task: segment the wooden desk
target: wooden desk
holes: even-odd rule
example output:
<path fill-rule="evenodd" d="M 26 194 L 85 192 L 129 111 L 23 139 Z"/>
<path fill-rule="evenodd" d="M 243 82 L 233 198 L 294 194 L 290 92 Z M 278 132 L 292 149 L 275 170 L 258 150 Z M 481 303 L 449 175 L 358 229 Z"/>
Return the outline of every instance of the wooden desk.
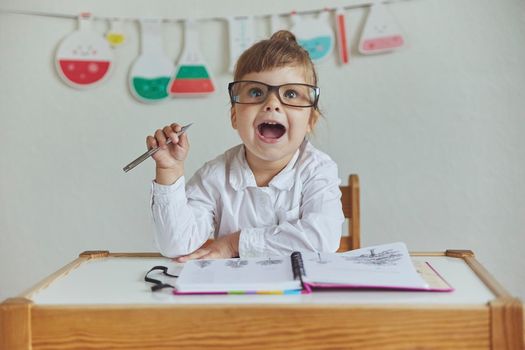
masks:
<path fill-rule="evenodd" d="M 507 293 L 475 259 L 471 251 L 448 251 L 444 253 L 412 253 L 413 259 L 429 261 L 456 290 L 451 293 L 355 291 L 347 292 L 317 292 L 307 295 L 172 296 L 167 290 L 152 294 L 147 283 L 143 282 L 144 273 L 154 265 L 175 264 L 157 254 L 90 252 L 81 253 L 80 257 L 18 297 L 5 300 L 0 306 L 0 349 L 12 350 L 27 349 L 39 350 L 50 349 L 240 349 L 444 349 L 523 349 L 523 318 L 521 302 Z"/>

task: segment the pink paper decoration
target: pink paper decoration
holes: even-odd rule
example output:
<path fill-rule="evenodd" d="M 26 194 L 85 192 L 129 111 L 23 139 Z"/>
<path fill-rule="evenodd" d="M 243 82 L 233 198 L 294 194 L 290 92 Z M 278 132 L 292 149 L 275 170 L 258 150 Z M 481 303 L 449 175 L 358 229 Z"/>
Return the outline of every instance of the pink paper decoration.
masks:
<path fill-rule="evenodd" d="M 387 10 L 386 6 L 379 2 L 378 2 L 371 5 L 364 29 L 359 44 L 359 52 L 362 54 L 372 54 L 392 51 L 401 47 L 404 45 L 404 40 L 399 27 L 391 14 Z"/>

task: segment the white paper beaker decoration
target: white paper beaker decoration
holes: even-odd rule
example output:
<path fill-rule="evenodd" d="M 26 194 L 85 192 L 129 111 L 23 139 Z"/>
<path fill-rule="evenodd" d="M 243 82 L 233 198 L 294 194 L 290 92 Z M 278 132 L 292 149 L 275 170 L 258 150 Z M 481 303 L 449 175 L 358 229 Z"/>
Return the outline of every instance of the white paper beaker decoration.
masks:
<path fill-rule="evenodd" d="M 229 68 L 230 73 L 234 71 L 234 67 L 240 55 L 255 42 L 254 20 L 252 16 L 248 16 L 239 18 L 229 17 L 227 19 L 228 23 L 229 35 L 230 63 Z"/>

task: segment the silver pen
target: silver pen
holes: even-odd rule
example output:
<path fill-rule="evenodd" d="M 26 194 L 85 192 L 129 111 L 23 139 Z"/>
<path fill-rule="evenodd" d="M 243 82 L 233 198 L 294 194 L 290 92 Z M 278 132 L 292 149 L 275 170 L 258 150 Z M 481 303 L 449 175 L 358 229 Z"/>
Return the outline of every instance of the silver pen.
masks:
<path fill-rule="evenodd" d="M 131 162 L 123 168 L 123 171 L 126 172 L 130 171 L 132 169 L 157 152 L 160 148 L 161 147 L 157 147 L 149 150 Z M 190 123 L 189 125 L 183 126 L 179 132 L 177 132 L 177 136 L 179 136 L 183 134 L 193 123 Z M 173 141 L 169 138 L 168 137 L 166 144 L 169 144 Z"/>

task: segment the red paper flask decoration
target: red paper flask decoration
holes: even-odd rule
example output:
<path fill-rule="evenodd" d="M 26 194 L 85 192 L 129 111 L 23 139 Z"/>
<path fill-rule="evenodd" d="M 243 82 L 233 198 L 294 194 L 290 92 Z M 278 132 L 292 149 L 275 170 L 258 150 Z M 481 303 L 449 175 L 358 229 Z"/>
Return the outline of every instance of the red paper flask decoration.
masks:
<path fill-rule="evenodd" d="M 111 67 L 112 67 L 113 53 L 109 44 L 102 36 L 92 30 L 91 25 L 91 14 L 81 14 L 79 17 L 79 29 L 70 34 L 62 40 L 58 48 L 56 56 L 56 67 L 59 75 L 67 85 L 77 88 L 85 88 L 92 87 L 101 83 L 107 77 Z"/>

